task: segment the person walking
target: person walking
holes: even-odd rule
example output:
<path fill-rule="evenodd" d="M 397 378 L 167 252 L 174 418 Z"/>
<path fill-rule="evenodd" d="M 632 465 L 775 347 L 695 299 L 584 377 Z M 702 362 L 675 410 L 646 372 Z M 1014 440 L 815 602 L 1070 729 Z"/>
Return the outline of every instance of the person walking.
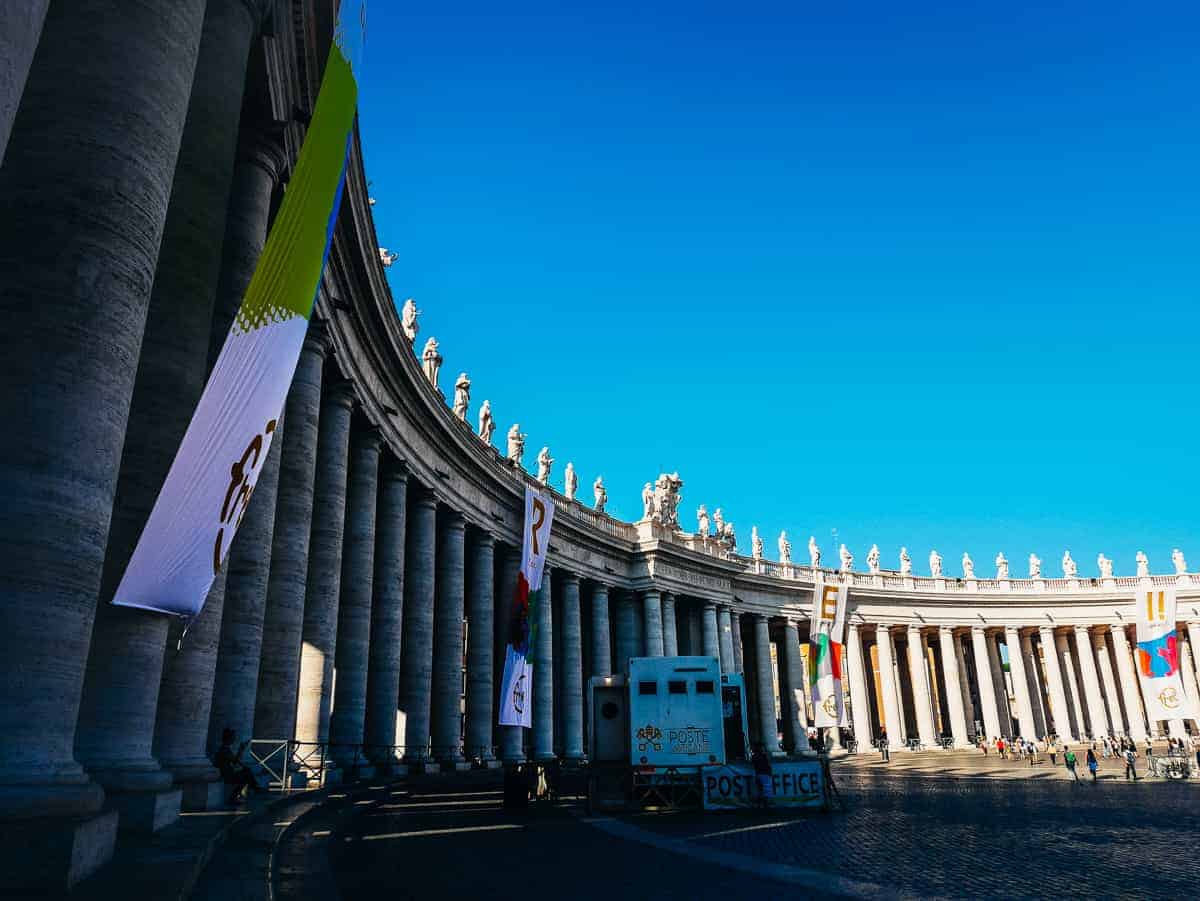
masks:
<path fill-rule="evenodd" d="M 886 728 L 882 727 L 880 731 L 880 736 L 878 744 L 882 762 L 890 762 L 890 745 Z"/>
<path fill-rule="evenodd" d="M 1064 762 L 1067 769 L 1070 773 L 1075 782 L 1079 782 L 1077 770 L 1077 758 L 1073 751 L 1068 747 L 1064 749 Z"/>
<path fill-rule="evenodd" d="M 1148 735 L 1145 741 L 1145 755 L 1148 761 L 1153 755 L 1153 749 L 1151 740 Z"/>
<path fill-rule="evenodd" d="M 1047 739 L 1047 752 L 1053 766 L 1057 766 L 1057 743 L 1056 739 Z"/>
<path fill-rule="evenodd" d="M 1098 761 L 1095 751 L 1092 749 L 1088 749 L 1086 756 L 1086 765 L 1093 779 L 1093 783 L 1097 783 Z"/>
<path fill-rule="evenodd" d="M 758 805 L 764 809 L 769 806 L 769 800 L 773 793 L 773 784 L 770 759 L 767 754 L 764 745 L 760 743 L 755 749 L 752 755 L 752 765 L 755 773 L 759 791 Z"/>
<path fill-rule="evenodd" d="M 988 753 L 988 740 L 986 736 L 982 736 L 978 743 L 981 750 L 986 757 Z"/>
<path fill-rule="evenodd" d="M 1001 759 L 1007 760 L 1006 747 L 1003 737 L 998 737 L 996 741 L 997 752 Z"/>
<path fill-rule="evenodd" d="M 1124 773 L 1126 780 L 1131 779 L 1135 781 L 1138 779 L 1135 766 L 1136 762 L 1136 754 L 1132 747 L 1127 747 L 1124 752 L 1125 769 Z"/>

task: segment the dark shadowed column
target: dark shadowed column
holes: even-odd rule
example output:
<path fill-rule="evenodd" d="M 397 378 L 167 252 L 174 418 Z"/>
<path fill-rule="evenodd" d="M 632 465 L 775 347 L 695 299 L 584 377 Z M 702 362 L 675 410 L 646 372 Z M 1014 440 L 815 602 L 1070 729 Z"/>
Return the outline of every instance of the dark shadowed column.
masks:
<path fill-rule="evenodd" d="M 720 652 L 719 635 L 717 620 L 716 605 L 706 600 L 703 604 L 702 636 L 703 655 L 715 657 L 719 660 L 721 656 Z"/>
<path fill-rule="evenodd" d="M 3 161 L 5 149 L 35 51 L 49 4 L 49 0 L 20 0 L 0 4 L 0 165 Z"/>
<path fill-rule="evenodd" d="M 439 533 L 437 548 L 433 656 L 433 688 L 431 735 L 434 756 L 443 764 L 453 768 L 463 764 L 461 722 L 464 592 L 464 548 L 465 522 L 461 513 L 451 510 L 445 512 Z"/>
<path fill-rule="evenodd" d="M 636 637 L 634 626 L 636 616 L 631 594 L 626 590 L 620 590 L 616 601 L 614 631 L 616 650 L 616 667 L 618 673 L 627 674 L 629 669 L 629 659 L 638 655 L 635 643 Z"/>
<path fill-rule="evenodd" d="M 649 657 L 662 657 L 664 648 L 661 599 L 660 592 L 652 589 L 641 592 L 642 619 L 644 628 L 645 655 Z"/>
<path fill-rule="evenodd" d="M 403 649 L 401 661 L 400 706 L 404 721 L 403 731 L 404 761 L 412 766 L 424 766 L 429 760 L 430 712 L 432 677 L 437 498 L 431 491 L 413 489 L 414 496 L 407 528 Z"/>
<path fill-rule="evenodd" d="M 564 742 L 564 758 L 577 761 L 583 757 L 583 691 L 582 626 L 580 603 L 579 576 L 565 571 L 560 581 L 563 596 L 561 601 L 562 699 Z"/>
<path fill-rule="evenodd" d="M 403 617 L 405 545 L 408 472 L 404 464 L 390 456 L 381 465 L 376 527 L 375 568 L 372 589 L 371 629 L 364 742 L 369 759 L 378 767 L 391 768 L 395 762 L 396 733 Z"/>
<path fill-rule="evenodd" d="M 492 748 L 493 693 L 494 681 L 493 650 L 495 642 L 494 617 L 494 537 L 487 531 L 476 531 L 473 535 L 466 587 L 466 605 L 468 625 L 467 649 L 466 756 L 486 763 L 496 758 Z"/>
<path fill-rule="evenodd" d="M 554 669 L 553 650 L 554 642 L 551 567 L 547 564 L 543 572 L 541 587 L 533 616 L 536 626 L 533 653 L 533 760 L 554 759 Z"/>
<path fill-rule="evenodd" d="M 725 674 L 738 671 L 734 655 L 734 621 L 730 607 L 723 605 L 718 608 L 717 613 L 718 642 L 720 654 L 721 672 Z"/>
<path fill-rule="evenodd" d="M 775 710 L 775 687 L 771 664 L 769 625 L 766 615 L 754 614 L 755 657 L 756 680 L 760 735 L 767 752 L 773 756 L 781 754 Z"/>
<path fill-rule="evenodd" d="M 345 768 L 361 762 L 358 752 L 364 736 L 376 538 L 377 500 L 381 435 L 374 426 L 354 431 L 351 442 L 340 587 L 340 598 L 337 619 L 335 699 L 328 730 L 334 758 Z"/>
<path fill-rule="evenodd" d="M 293 740 L 295 732 L 296 700 L 312 518 L 314 486 L 324 361 L 330 345 L 327 330 L 322 322 L 311 321 L 285 407 L 280 467 L 255 710 L 254 738 L 274 740 Z"/>
<path fill-rule="evenodd" d="M 506 649 L 510 638 L 511 616 L 518 580 L 521 558 L 521 551 L 519 547 L 506 546 L 503 553 L 497 609 L 505 613 L 498 630 L 505 638 L 499 645 Z M 524 760 L 524 726 L 497 726 L 497 733 L 501 759 L 506 763 L 520 762 Z M 502 679 L 504 659 L 500 658 L 498 662 L 498 674 Z"/>
<path fill-rule="evenodd" d="M 592 646 L 591 655 L 592 677 L 612 676 L 612 658 L 609 625 L 609 593 L 608 586 L 596 582 L 591 589 L 591 636 Z"/>
<path fill-rule="evenodd" d="M 676 622 L 675 595 L 664 591 L 661 596 L 663 641 L 663 652 L 665 656 L 678 656 L 678 635 Z"/>

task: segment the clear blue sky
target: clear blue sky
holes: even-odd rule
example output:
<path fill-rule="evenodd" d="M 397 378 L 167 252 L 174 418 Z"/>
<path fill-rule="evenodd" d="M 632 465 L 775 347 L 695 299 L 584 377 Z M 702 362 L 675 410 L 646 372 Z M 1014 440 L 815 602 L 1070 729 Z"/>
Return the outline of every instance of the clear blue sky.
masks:
<path fill-rule="evenodd" d="M 370 3 L 361 89 L 362 132 L 380 242 L 400 255 L 388 275 L 397 304 L 413 295 L 423 311 L 420 336 L 440 339 L 446 389 L 464 368 L 474 380 L 472 414 L 490 397 L 501 438 L 515 420 L 528 433 L 527 466 L 546 443 L 556 459 L 555 484 L 571 459 L 589 501 L 594 475 L 603 473 L 615 516 L 638 518 L 640 487 L 664 469 L 682 474 L 687 528 L 699 503 L 723 507 L 746 551 L 756 523 L 773 558 L 778 530 L 787 528 L 798 559 L 811 533 L 833 561 L 832 528 L 862 562 L 873 541 L 890 567 L 906 544 L 920 573 L 935 546 L 953 574 L 965 549 L 985 576 L 1001 548 L 1021 575 L 1032 550 L 1055 576 L 1065 547 L 1091 576 L 1098 550 L 1115 559 L 1117 574 L 1133 574 L 1135 551 L 1145 549 L 1156 571 L 1170 571 L 1170 548 L 1180 545 L 1200 569 L 1197 396 L 1200 263 L 1200 14 L 1194 4 L 779 3 L 426 4 Z"/>

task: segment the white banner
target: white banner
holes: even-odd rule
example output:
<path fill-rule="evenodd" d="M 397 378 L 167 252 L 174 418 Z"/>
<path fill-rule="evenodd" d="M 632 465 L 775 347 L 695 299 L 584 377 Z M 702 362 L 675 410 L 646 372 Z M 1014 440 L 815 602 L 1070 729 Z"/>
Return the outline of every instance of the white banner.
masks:
<path fill-rule="evenodd" d="M 1189 719 L 1197 718 L 1197 712 L 1185 693 L 1180 672 L 1178 638 L 1176 630 L 1176 588 L 1140 590 L 1135 601 L 1136 625 L 1136 640 L 1135 655 L 1147 717 L 1151 723 L 1162 720 Z"/>
<path fill-rule="evenodd" d="M 846 607 L 848 595 L 847 585 L 818 582 L 814 588 L 813 608 L 810 623 L 809 670 L 809 683 L 814 712 L 814 725 L 820 727 L 848 726 L 844 695 L 845 667 L 844 639 Z"/>

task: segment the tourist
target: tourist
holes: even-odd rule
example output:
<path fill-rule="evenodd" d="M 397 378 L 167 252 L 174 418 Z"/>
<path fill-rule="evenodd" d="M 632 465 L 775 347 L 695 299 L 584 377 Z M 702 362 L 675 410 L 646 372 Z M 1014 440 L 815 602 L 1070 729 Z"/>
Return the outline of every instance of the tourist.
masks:
<path fill-rule="evenodd" d="M 758 806 L 765 808 L 769 806 L 769 800 L 773 793 L 773 784 L 770 759 L 766 752 L 764 744 L 760 743 L 755 749 L 752 755 L 752 765 L 755 773 L 759 791 Z"/>
<path fill-rule="evenodd" d="M 882 762 L 890 762 L 890 747 L 886 728 L 881 727 L 880 732 L 880 737 L 878 742 L 878 746 L 881 756 Z"/>
<path fill-rule="evenodd" d="M 1047 752 L 1053 766 L 1057 766 L 1057 740 L 1052 738 L 1047 740 Z"/>
<path fill-rule="evenodd" d="M 996 745 L 997 751 L 1001 759 L 1007 760 L 1006 751 L 1006 745 L 1002 737 L 998 737 L 996 740 Z"/>
<path fill-rule="evenodd" d="M 227 801 L 230 806 L 241 802 L 246 788 L 256 793 L 261 790 L 250 770 L 240 760 L 249 742 L 243 740 L 235 753 L 232 747 L 235 736 L 234 730 L 226 727 L 222 733 L 222 743 L 212 759 L 223 780 L 230 790 Z"/>
<path fill-rule="evenodd" d="M 1136 753 L 1131 745 L 1124 750 L 1125 770 L 1125 778 L 1136 781 L 1138 778 L 1135 767 L 1136 759 Z"/>
<path fill-rule="evenodd" d="M 1040 763 L 1038 756 L 1039 754 L 1039 743 L 1035 740 L 1030 740 L 1030 749 L 1031 765 Z"/>
<path fill-rule="evenodd" d="M 1088 749 L 1086 756 L 1086 764 L 1094 783 L 1097 782 L 1098 761 L 1094 749 Z"/>
<path fill-rule="evenodd" d="M 1145 740 L 1145 755 L 1148 761 L 1153 755 L 1153 751 L 1151 739 L 1148 735 Z"/>
<path fill-rule="evenodd" d="M 978 745 L 982 752 L 986 756 L 988 752 L 988 740 L 986 736 L 980 736 L 978 741 Z"/>
<path fill-rule="evenodd" d="M 1064 747 L 1064 762 L 1067 769 L 1070 773 L 1075 782 L 1079 781 L 1076 767 L 1077 765 L 1077 759 L 1075 753 L 1068 747 Z"/>

